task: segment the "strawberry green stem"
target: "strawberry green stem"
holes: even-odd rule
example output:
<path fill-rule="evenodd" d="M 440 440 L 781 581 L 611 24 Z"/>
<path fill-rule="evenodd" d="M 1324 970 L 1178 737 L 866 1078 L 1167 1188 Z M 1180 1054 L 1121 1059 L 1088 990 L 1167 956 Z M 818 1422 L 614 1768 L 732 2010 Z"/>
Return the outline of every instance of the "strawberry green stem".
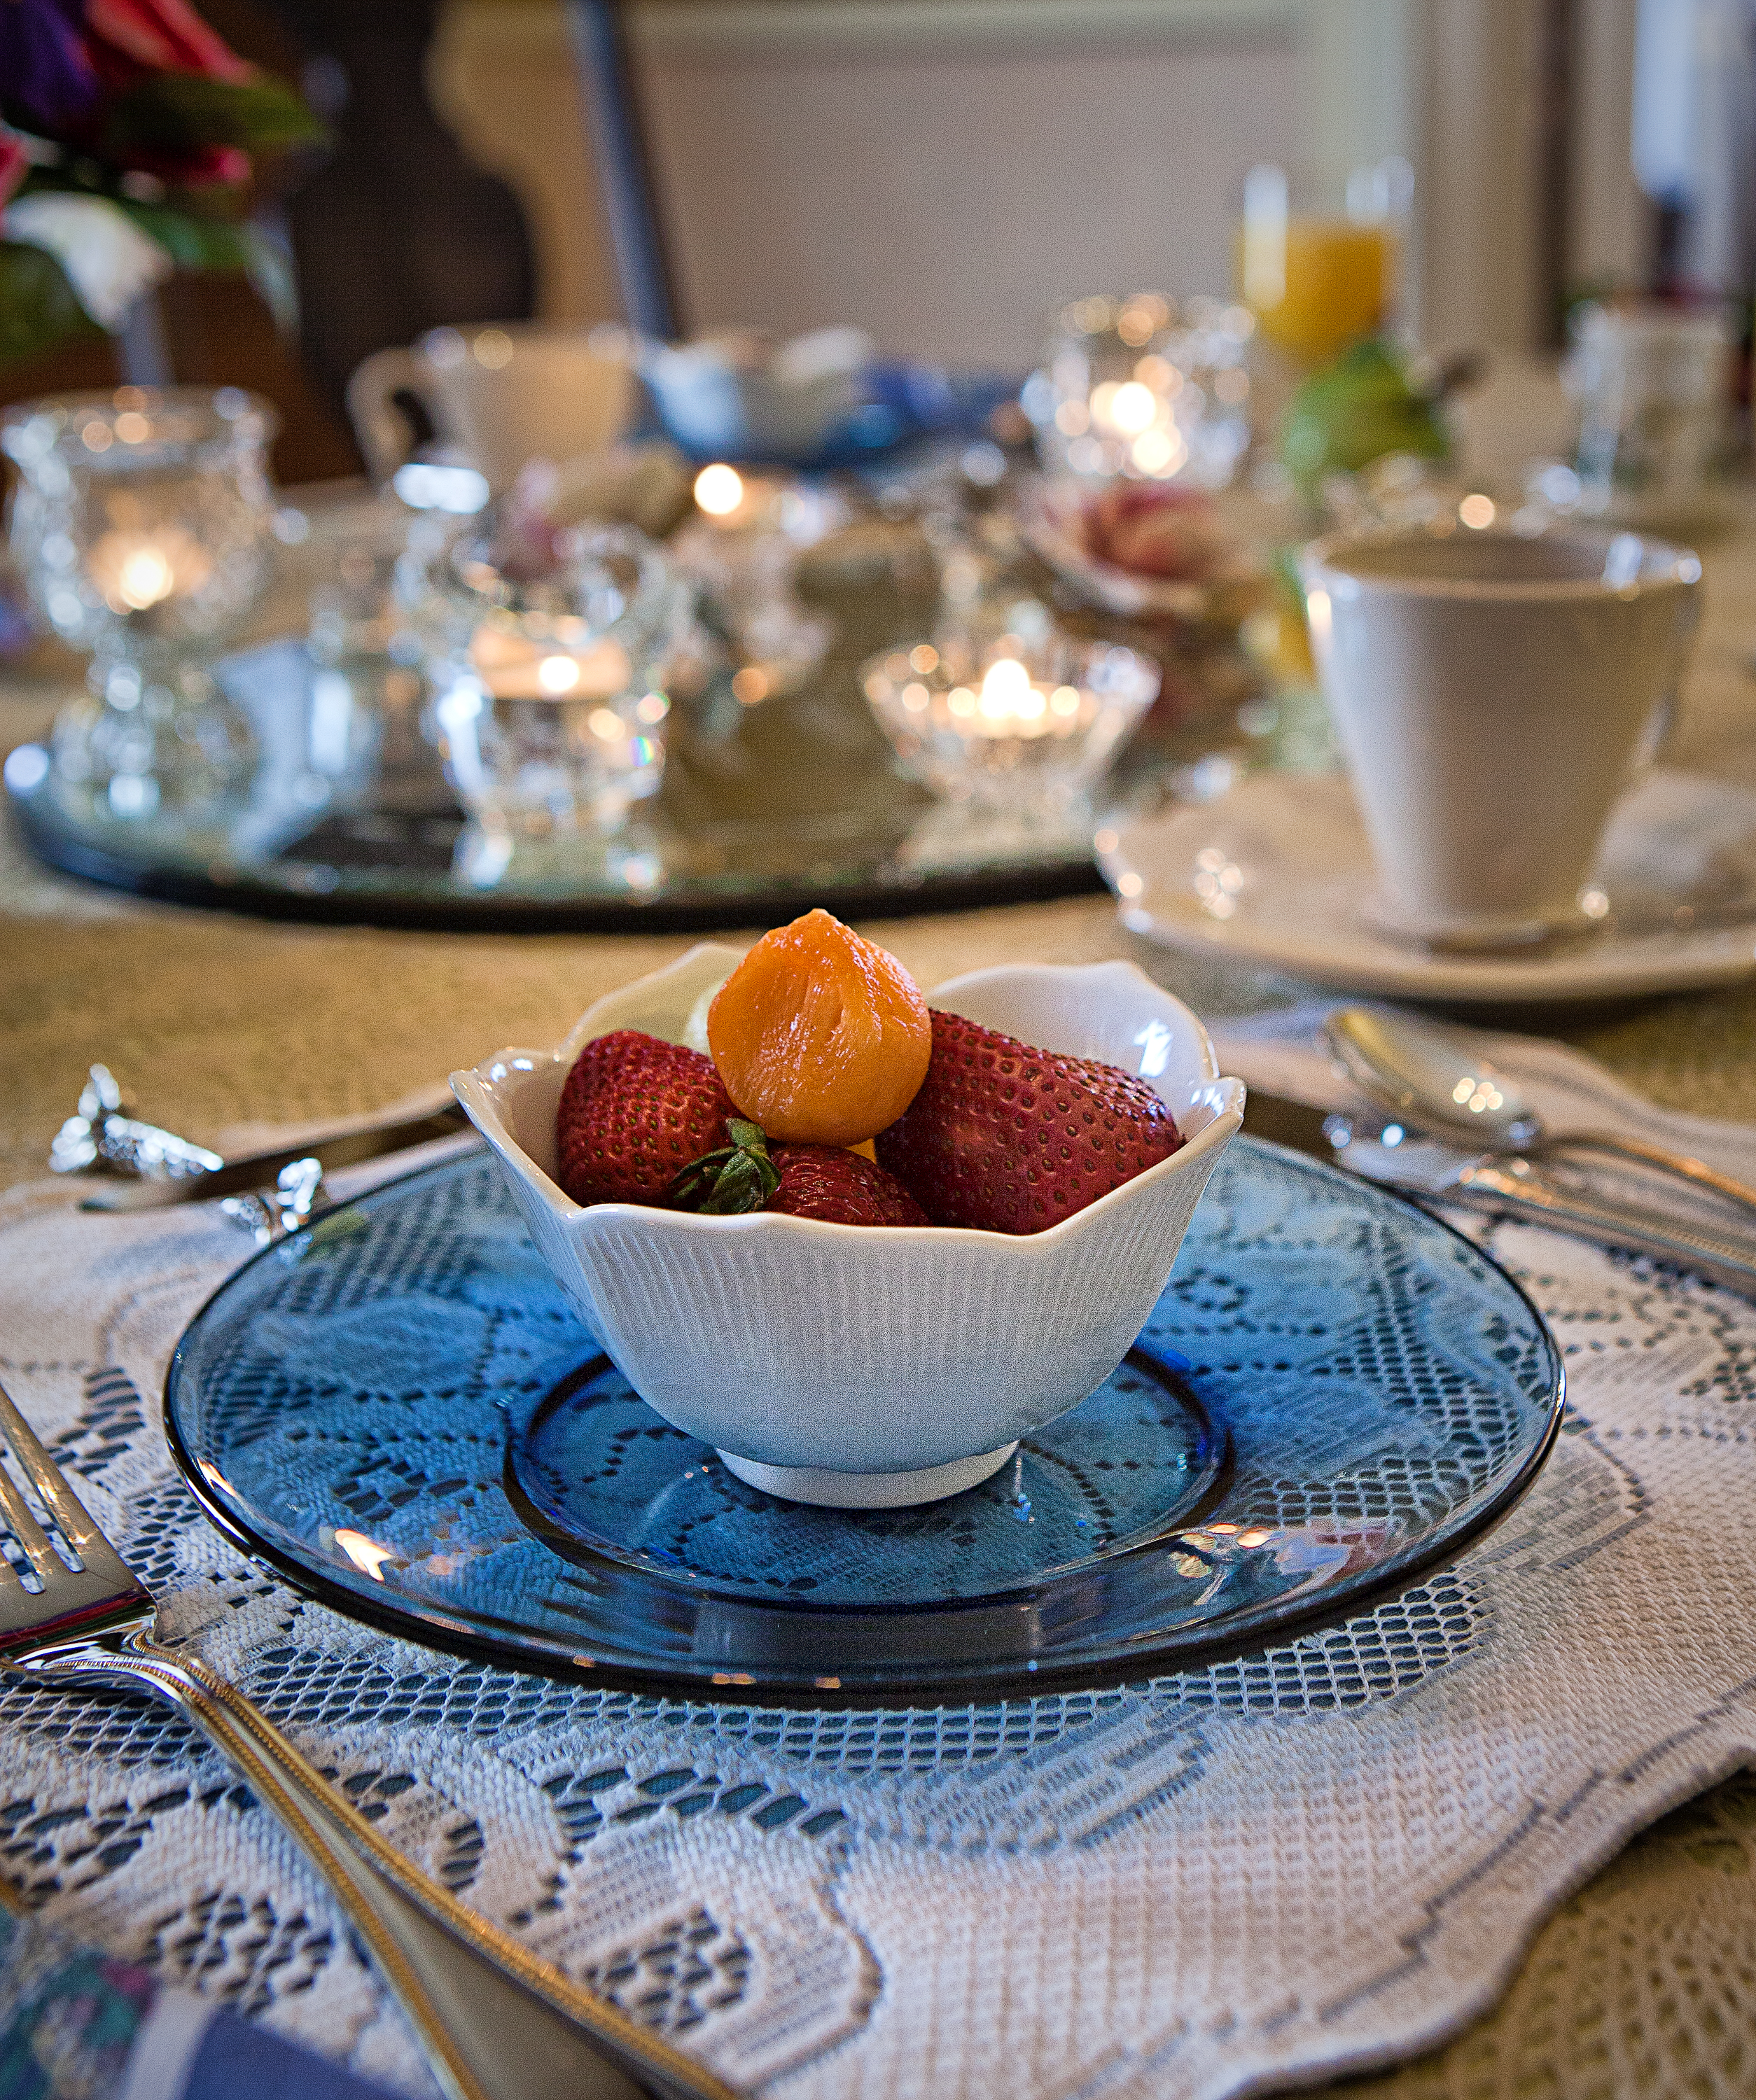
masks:
<path fill-rule="evenodd" d="M 731 1143 L 692 1161 L 678 1172 L 670 1185 L 668 1198 L 675 1207 L 708 1215 L 737 1215 L 761 1210 L 779 1187 L 780 1176 L 770 1154 L 765 1133 L 757 1124 L 742 1118 L 730 1118 L 726 1125 Z"/>

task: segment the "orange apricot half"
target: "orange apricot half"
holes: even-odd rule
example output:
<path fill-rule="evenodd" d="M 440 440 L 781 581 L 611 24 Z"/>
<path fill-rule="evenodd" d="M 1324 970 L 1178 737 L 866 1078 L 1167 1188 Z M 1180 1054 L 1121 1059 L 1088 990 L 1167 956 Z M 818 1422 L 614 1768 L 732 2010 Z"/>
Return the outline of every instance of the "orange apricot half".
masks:
<path fill-rule="evenodd" d="M 818 908 L 766 935 L 753 946 L 711 1003 L 707 1023 L 708 1046 L 722 1083 L 743 1114 L 760 1124 L 773 1141 L 850 1146 L 887 1128 L 907 1109 L 924 1079 L 932 1050 L 932 1019 L 919 986 L 898 960 Z"/>

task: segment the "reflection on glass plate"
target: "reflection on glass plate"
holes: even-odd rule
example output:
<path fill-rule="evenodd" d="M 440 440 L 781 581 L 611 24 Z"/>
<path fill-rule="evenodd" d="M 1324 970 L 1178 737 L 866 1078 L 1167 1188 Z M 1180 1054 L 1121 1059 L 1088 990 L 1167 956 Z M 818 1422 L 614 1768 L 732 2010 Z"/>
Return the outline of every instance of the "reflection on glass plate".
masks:
<path fill-rule="evenodd" d="M 1142 1676 L 1360 1609 L 1454 1555 L 1529 1485 L 1560 1419 L 1560 1365 L 1546 1329 L 1511 1281 L 1467 1242 L 1398 1198 L 1243 1139 L 1222 1161 L 1154 1318 L 1119 1371 L 976 1490 L 920 1509 L 856 1513 L 803 1509 L 752 1490 L 637 1399 L 562 1299 L 488 1161 L 474 1154 L 395 1183 L 261 1255 L 221 1288 L 179 1343 L 167 1387 L 167 1421 L 179 1461 L 210 1511 L 233 1538 L 332 1602 L 416 1638 L 489 1654 L 510 1665 L 679 1692 L 917 1701 Z"/>
<path fill-rule="evenodd" d="M 51 865 L 153 897 L 308 918 L 491 929 L 693 930 L 783 920 L 819 904 L 844 916 L 969 907 L 1095 890 L 1089 819 L 1023 816 L 942 805 L 902 777 L 855 685 L 853 664 L 828 660 L 814 681 L 756 707 L 742 704 L 723 675 L 689 707 L 673 707 L 664 785 L 620 831 L 517 842 L 469 822 L 444 779 L 437 754 L 400 711 L 367 694 L 364 714 L 382 727 L 377 761 L 342 792 L 311 762 L 318 729 L 333 743 L 333 673 L 316 673 L 300 646 L 283 642 L 228 660 L 221 679 L 255 726 L 263 763 L 248 799 L 196 821 L 107 819 L 64 795 L 40 746 L 21 746 L 5 774 L 11 803 L 30 843 Z"/>

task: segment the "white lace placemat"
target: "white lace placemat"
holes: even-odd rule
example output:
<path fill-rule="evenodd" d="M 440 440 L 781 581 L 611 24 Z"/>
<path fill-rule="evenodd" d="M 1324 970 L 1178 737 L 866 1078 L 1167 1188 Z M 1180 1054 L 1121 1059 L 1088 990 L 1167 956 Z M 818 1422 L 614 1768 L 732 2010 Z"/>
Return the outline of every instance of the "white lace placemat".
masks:
<path fill-rule="evenodd" d="M 167 1602 L 167 1624 L 249 1690 L 404 1847 L 480 1909 L 747 2084 L 786 2095 L 1062 2100 L 1231 2094 L 1377 2062 L 1433 2044 L 1493 2001 L 1542 1914 L 1661 1811 L 1756 1755 L 1755 1304 L 1538 1232 L 1503 1227 L 1490 1240 L 1555 1325 L 1571 1381 L 1568 1429 L 1528 1501 L 1454 1568 L 1345 1627 L 1242 1661 L 1130 1688 L 953 1709 L 863 1712 L 692 1706 L 524 1678 L 394 1640 L 300 1599 L 232 1553 L 200 1517 L 164 1453 L 157 1400 L 177 1333 L 245 1247 L 210 1211 L 81 1215 L 64 1185 L 32 1185 L 0 1200 L 0 1370 L 120 1545 Z M 408 2039 L 289 1844 L 182 1721 L 143 1699 L 0 1683 L 0 1866 L 63 1930 L 232 2003 L 411 2093 L 431 2091 Z M 1287 1086 L 1299 1044 L 1229 1041 L 1229 1066 Z M 1749 1171 L 1751 1148 L 1710 1128 L 1723 1165 Z"/>

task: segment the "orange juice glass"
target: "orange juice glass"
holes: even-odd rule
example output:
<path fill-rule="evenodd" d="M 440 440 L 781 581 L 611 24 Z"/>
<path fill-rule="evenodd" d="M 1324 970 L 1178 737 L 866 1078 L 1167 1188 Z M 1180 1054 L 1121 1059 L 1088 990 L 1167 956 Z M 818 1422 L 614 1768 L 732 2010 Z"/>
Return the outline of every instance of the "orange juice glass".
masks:
<path fill-rule="evenodd" d="M 1390 323 L 1395 304 L 1406 185 L 1383 170 L 1361 170 L 1348 179 L 1342 196 L 1300 196 L 1279 167 L 1253 169 L 1245 184 L 1245 210 L 1238 243 L 1238 288 L 1264 335 L 1304 367 L 1317 366 Z"/>

